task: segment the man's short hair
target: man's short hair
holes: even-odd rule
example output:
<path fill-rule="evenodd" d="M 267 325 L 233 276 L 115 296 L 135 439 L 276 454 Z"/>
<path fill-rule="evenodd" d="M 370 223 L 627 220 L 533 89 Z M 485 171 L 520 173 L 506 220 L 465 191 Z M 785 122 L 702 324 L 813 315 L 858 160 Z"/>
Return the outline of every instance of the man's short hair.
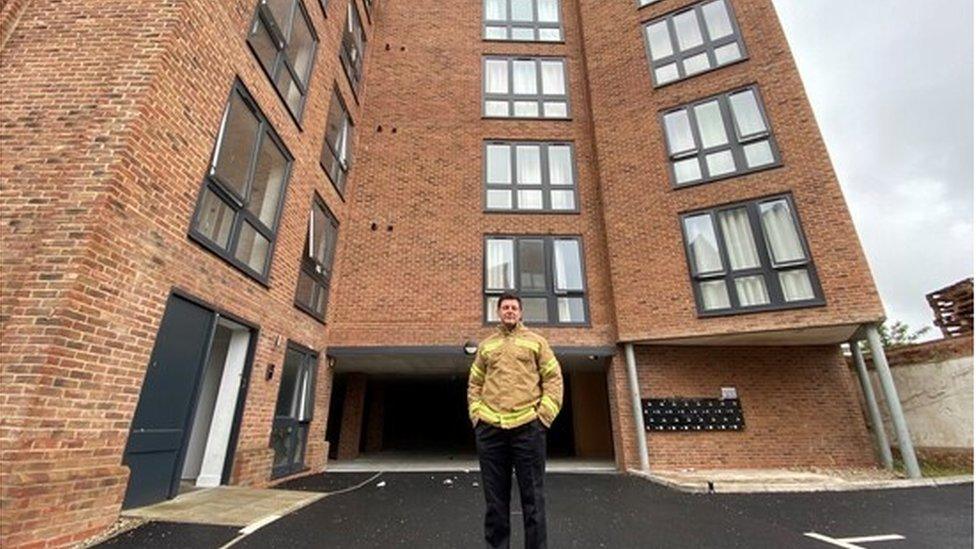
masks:
<path fill-rule="evenodd" d="M 503 302 L 507 300 L 514 300 L 518 302 L 520 310 L 522 309 L 522 301 L 520 297 L 512 293 L 503 293 L 499 298 L 497 304 L 497 308 L 500 309 Z"/>

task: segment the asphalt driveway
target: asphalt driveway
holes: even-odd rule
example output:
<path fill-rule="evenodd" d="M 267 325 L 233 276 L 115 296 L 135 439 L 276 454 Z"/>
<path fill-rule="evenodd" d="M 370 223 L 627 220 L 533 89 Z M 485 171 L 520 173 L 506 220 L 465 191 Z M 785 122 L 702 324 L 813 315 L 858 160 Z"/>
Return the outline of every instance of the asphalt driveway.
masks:
<path fill-rule="evenodd" d="M 842 546 L 827 540 L 878 537 L 857 543 L 866 548 L 973 548 L 973 484 L 938 487 L 852 492 L 732 495 L 679 493 L 634 477 L 619 475 L 549 474 L 546 479 L 550 547 L 611 548 L 654 547 L 790 547 L 820 549 Z M 106 542 L 104 546 L 210 548 L 233 542 L 235 548 L 283 547 L 374 548 L 452 548 L 481 546 L 483 502 L 479 474 L 475 473 L 390 473 L 379 475 L 357 473 L 317 475 L 287 483 L 280 488 L 333 493 L 307 507 L 244 535 L 237 528 L 209 527 L 153 522 Z M 522 547 L 521 517 L 517 503 L 512 503 L 513 547 Z"/>

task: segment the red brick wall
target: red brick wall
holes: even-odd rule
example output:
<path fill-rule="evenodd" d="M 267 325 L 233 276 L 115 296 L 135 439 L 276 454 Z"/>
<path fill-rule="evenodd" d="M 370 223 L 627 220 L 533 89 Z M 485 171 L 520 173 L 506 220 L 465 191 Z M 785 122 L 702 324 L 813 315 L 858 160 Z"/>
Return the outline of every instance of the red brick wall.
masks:
<path fill-rule="evenodd" d="M 844 363 L 839 347 L 772 347 L 768 348 L 658 347 L 636 347 L 636 355 L 641 398 L 694 397 L 719 397 L 721 387 L 736 387 L 747 427 L 740 432 L 646 433 L 651 469 L 702 468 L 774 468 L 811 466 L 834 467 L 869 467 L 875 465 L 869 433 L 857 403 L 857 388 Z M 618 455 L 618 465 L 639 468 L 630 402 L 618 399 L 615 420 L 626 456 Z M 611 379 L 617 381 L 616 388 L 629 396 L 623 359 L 617 358 L 611 368 Z"/>
<path fill-rule="evenodd" d="M 318 163 L 333 80 L 350 96 L 337 56 L 346 3 L 331 2 L 327 19 L 316 2 L 305 2 L 320 42 L 301 129 L 291 118 L 245 42 L 256 1 L 240 0 L 231 3 L 68 0 L 56 3 L 37 0 L 28 5 L 4 45 L 0 71 L 4 84 L 2 120 L 4 160 L 0 171 L 3 225 L 2 310 L 3 417 L 0 503 L 4 511 L 2 545 L 15 548 L 30 542 L 64 546 L 104 529 L 115 521 L 129 473 L 120 463 L 147 362 L 169 292 L 175 286 L 261 327 L 231 482 L 259 486 L 269 481 L 272 452 L 267 446 L 287 339 L 324 352 L 324 326 L 292 306 L 313 189 L 320 193 L 341 222 L 346 210 Z M 240 77 L 295 158 L 266 289 L 186 237 L 234 76 Z M 316 472 L 325 466 L 324 432 L 330 380 L 323 356 L 319 364 L 316 411 L 310 430 L 306 463 Z M 275 378 L 265 382 L 264 371 L 269 362 L 277 365 Z M 348 98 L 353 117 L 359 117 L 357 103 Z"/>

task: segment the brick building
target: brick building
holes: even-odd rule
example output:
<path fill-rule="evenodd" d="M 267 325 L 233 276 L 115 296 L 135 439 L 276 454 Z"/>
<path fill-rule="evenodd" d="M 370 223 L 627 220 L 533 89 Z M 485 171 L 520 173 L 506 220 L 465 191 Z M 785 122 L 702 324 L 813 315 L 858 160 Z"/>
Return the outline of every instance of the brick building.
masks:
<path fill-rule="evenodd" d="M 173 497 L 183 485 L 267 485 L 363 453 L 446 454 L 473 452 L 463 395 L 469 365 L 464 346 L 491 333 L 494 295 L 513 289 L 525 298 L 527 322 L 550 340 L 567 376 L 567 403 L 550 436 L 552 453 L 571 459 L 602 459 L 624 470 L 648 458 L 651 467 L 873 466 L 871 444 L 839 346 L 883 318 L 883 308 L 771 0 L 297 0 L 173 1 L 9 0 L 0 7 L 2 100 L 2 463 L 3 545 L 69 545 L 109 527 L 121 509 Z M 640 449 L 632 396 L 672 407 L 719 398 L 722 387 L 734 389 L 745 426 L 652 430 Z"/>

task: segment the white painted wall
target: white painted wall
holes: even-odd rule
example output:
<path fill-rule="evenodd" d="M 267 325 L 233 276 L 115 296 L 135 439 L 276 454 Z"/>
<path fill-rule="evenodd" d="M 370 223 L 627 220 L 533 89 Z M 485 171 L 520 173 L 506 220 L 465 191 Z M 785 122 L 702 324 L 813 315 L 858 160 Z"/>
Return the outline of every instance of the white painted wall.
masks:
<path fill-rule="evenodd" d="M 211 355 L 205 370 L 198 402 L 192 427 L 185 460 L 181 478 L 185 480 L 195 479 L 199 474 L 204 451 L 210 428 L 211 417 L 213 412 L 218 390 L 221 373 L 226 358 L 228 346 L 231 336 L 231 331 L 218 323 L 215 332 L 211 349 Z"/>
<path fill-rule="evenodd" d="M 237 403 L 250 336 L 250 332 L 243 328 L 234 330 L 227 349 L 225 362 L 207 439 L 201 469 L 195 485 L 203 487 L 219 486 L 224 466 Z"/>

